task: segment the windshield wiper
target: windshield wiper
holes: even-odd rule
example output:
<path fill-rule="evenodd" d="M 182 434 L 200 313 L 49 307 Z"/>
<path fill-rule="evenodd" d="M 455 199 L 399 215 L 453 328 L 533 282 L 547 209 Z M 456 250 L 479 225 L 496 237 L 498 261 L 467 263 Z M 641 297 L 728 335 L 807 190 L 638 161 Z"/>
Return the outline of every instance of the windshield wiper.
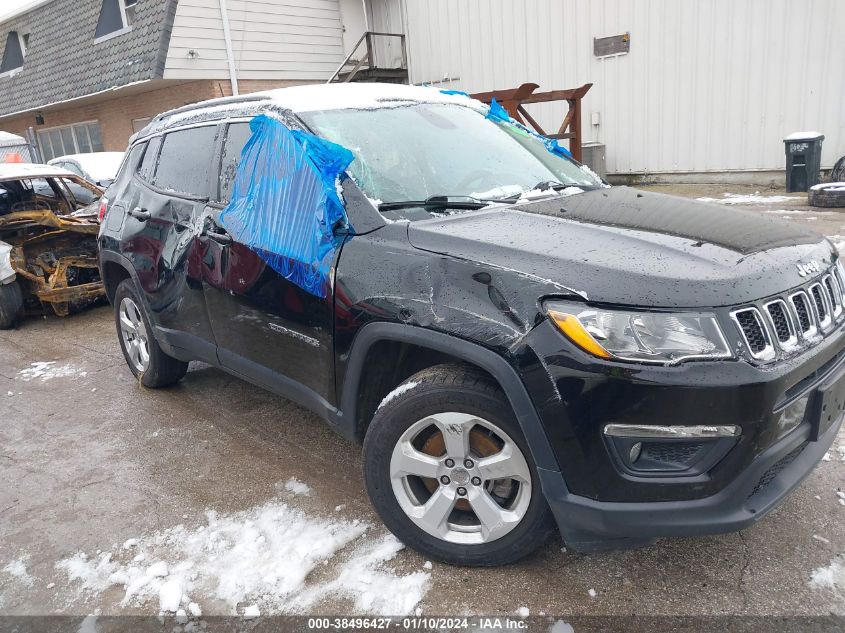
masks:
<path fill-rule="evenodd" d="M 471 210 L 480 209 L 491 203 L 472 198 L 471 196 L 441 196 L 436 195 L 428 197 L 424 200 L 415 200 L 383 202 L 378 205 L 379 211 L 385 211 L 419 207 L 431 211 L 442 209 L 448 209 Z"/>

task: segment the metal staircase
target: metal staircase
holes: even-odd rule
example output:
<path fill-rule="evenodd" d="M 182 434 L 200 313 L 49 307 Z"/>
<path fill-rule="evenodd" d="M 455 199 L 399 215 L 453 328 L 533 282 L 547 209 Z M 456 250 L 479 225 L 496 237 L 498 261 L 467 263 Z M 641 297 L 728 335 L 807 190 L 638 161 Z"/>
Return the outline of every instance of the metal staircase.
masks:
<path fill-rule="evenodd" d="M 408 70 L 405 34 L 367 31 L 361 37 L 348 55 L 326 83 L 345 82 L 376 82 L 408 84 Z M 363 43 L 364 47 L 359 55 Z"/>

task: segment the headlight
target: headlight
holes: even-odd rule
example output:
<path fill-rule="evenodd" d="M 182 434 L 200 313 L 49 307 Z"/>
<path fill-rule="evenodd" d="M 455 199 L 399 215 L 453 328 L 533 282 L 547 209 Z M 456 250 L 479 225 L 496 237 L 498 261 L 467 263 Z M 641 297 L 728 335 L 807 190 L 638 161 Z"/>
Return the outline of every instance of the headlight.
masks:
<path fill-rule="evenodd" d="M 598 309 L 551 301 L 545 304 L 548 315 L 558 328 L 574 343 L 584 351 L 604 359 L 666 364 L 676 363 L 688 359 L 708 359 L 731 358 L 732 354 L 715 316 L 709 313 L 685 313 L 644 312 Z"/>

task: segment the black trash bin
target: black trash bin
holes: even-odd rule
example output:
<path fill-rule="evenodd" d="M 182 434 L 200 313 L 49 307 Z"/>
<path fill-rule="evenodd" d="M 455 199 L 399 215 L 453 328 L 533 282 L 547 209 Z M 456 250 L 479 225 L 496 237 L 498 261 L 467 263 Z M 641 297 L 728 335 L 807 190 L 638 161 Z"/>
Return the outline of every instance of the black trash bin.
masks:
<path fill-rule="evenodd" d="M 791 134 L 784 139 L 786 159 L 786 192 L 793 192 L 807 191 L 812 186 L 819 183 L 820 177 L 820 164 L 823 135 L 816 132 L 800 132 Z"/>

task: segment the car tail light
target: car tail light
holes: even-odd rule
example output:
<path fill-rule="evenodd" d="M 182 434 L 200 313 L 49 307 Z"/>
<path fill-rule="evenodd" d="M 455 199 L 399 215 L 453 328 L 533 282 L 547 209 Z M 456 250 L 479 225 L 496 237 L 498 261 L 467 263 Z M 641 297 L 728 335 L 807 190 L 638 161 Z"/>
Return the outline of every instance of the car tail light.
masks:
<path fill-rule="evenodd" d="M 103 221 L 106 214 L 107 209 L 108 201 L 106 197 L 101 197 L 100 201 L 98 213 L 98 221 L 101 222 Z"/>

